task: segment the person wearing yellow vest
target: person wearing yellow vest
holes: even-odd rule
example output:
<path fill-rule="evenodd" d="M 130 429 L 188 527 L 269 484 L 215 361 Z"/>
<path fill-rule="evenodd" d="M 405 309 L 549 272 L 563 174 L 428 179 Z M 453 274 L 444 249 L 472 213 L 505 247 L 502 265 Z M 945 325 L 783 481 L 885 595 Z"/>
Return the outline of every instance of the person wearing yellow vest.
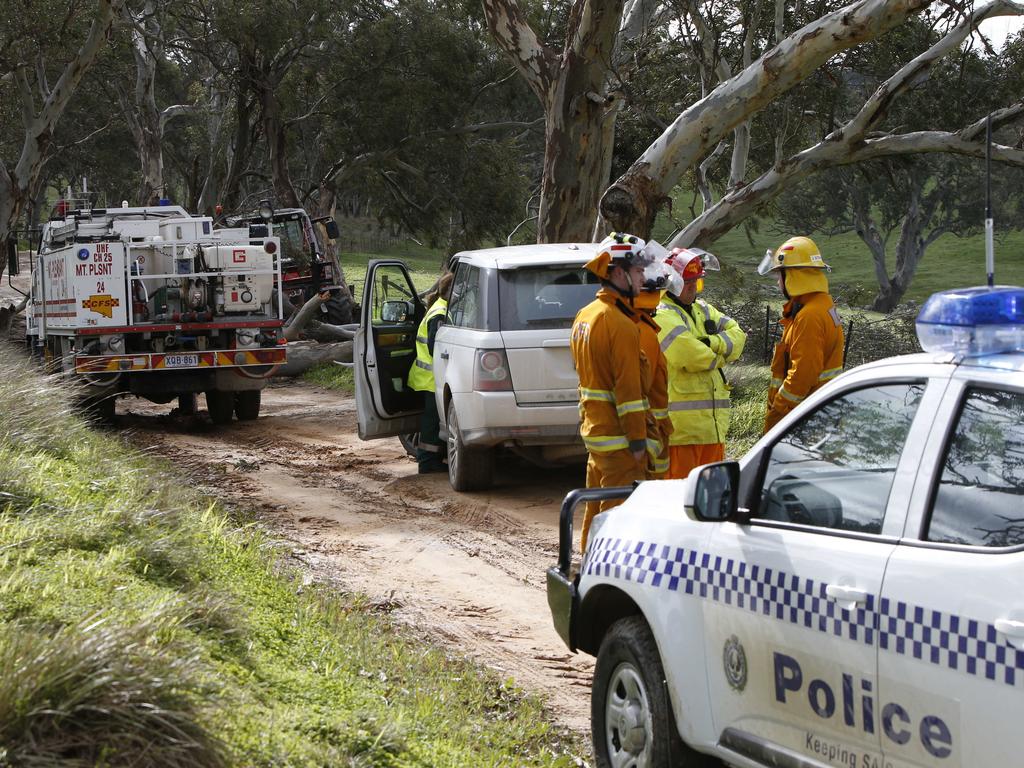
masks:
<path fill-rule="evenodd" d="M 697 296 L 702 291 L 706 270 L 720 268 L 717 259 L 711 254 L 699 249 L 675 248 L 667 261 L 673 272 L 663 300 L 658 308 L 659 340 L 668 366 L 668 409 L 673 428 L 670 441 L 668 478 L 684 479 L 695 466 L 724 459 L 725 441 L 730 419 L 730 386 L 722 369 L 726 364 L 740 358 L 747 336 L 737 322 Z"/>
<path fill-rule="evenodd" d="M 447 471 L 444 461 L 444 447 L 439 436 L 440 423 L 435 394 L 436 387 L 433 371 L 433 353 L 435 336 L 439 327 L 445 320 L 453 277 L 453 273 L 446 273 L 438 280 L 437 297 L 430 305 L 418 327 L 415 340 L 416 358 L 410 370 L 407 381 L 410 388 L 424 393 L 423 410 L 420 421 L 420 429 L 417 453 L 418 472 L 422 474 Z"/>
<path fill-rule="evenodd" d="M 798 236 L 789 239 L 774 252 L 768 251 L 757 270 L 761 275 L 776 272 L 779 286 L 786 299 L 781 322 L 783 329 L 781 340 L 775 345 L 771 367 L 771 382 L 769 387 L 764 432 L 769 430 L 809 395 L 825 383 L 839 375 L 843 369 L 844 337 L 841 321 L 829 291 L 826 271 L 830 269 L 823 259 L 817 246 L 810 238 Z"/>
<path fill-rule="evenodd" d="M 627 486 L 646 477 L 647 435 L 645 389 L 649 386 L 650 366 L 641 351 L 634 299 L 643 281 L 643 270 L 652 259 L 643 253 L 646 243 L 636 236 L 613 232 L 599 244 L 597 255 L 585 266 L 602 281 L 595 300 L 580 310 L 575 317 L 571 335 L 571 350 L 579 381 L 580 432 L 589 454 L 586 478 L 587 488 Z M 621 504 L 621 499 L 587 504 L 581 532 L 581 550 L 585 552 L 591 522 L 598 513 Z"/>

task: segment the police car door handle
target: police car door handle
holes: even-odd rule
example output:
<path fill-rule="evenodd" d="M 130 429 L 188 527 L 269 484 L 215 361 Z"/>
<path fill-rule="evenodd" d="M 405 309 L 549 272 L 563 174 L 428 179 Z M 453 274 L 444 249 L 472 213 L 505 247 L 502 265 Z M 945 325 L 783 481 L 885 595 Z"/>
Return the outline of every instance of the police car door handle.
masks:
<path fill-rule="evenodd" d="M 440 354 L 440 358 L 444 360 L 448 360 L 450 356 L 448 352 L 443 352 Z"/>
<path fill-rule="evenodd" d="M 1006 636 L 1010 644 L 1019 650 L 1024 650 L 1024 622 L 1016 620 L 1006 619 L 997 619 L 994 623 L 997 632 Z"/>
<path fill-rule="evenodd" d="M 825 591 L 827 597 L 837 603 L 844 610 L 851 611 L 865 604 L 867 600 L 867 591 L 856 588 L 835 584 L 828 584 Z"/>

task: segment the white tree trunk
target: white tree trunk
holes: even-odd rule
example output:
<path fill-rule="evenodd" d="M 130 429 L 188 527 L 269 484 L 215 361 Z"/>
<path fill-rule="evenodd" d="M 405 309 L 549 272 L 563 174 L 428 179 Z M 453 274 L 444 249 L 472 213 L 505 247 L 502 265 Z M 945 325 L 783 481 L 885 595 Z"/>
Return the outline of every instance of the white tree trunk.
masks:
<path fill-rule="evenodd" d="M 106 40 L 124 0 L 99 0 L 96 15 L 81 47 L 65 65 L 53 89 L 48 89 L 45 82 L 38 82 L 32 87 L 28 65 L 14 73 L 21 97 L 22 115 L 25 128 L 20 156 L 12 168 L 5 162 L 0 162 L 0 243 L 5 243 L 30 196 L 41 171 L 54 130 L 80 81 L 94 62 Z M 43 102 L 37 110 L 35 103 L 34 90 L 43 93 Z"/>
<path fill-rule="evenodd" d="M 652 227 L 658 206 L 687 170 L 691 168 L 717 144 L 725 134 L 802 81 L 836 53 L 884 34 L 930 4 L 931 0 L 859 0 L 853 4 L 828 14 L 785 38 L 754 63 L 684 111 L 615 184 L 606 191 L 601 201 L 601 213 L 615 228 L 647 235 Z"/>

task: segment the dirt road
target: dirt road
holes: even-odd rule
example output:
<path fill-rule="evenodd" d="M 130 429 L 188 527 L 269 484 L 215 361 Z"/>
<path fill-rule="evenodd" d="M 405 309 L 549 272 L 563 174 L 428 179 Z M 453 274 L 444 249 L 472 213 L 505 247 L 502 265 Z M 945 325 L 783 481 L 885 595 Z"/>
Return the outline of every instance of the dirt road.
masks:
<path fill-rule="evenodd" d="M 546 603 L 544 571 L 557 560 L 557 524 L 560 503 L 566 492 L 582 482 L 582 469 L 545 471 L 513 461 L 502 463 L 492 492 L 465 494 L 453 493 L 444 474 L 417 475 L 415 462 L 407 458 L 397 438 L 362 443 L 357 436 L 353 398 L 295 381 L 265 389 L 260 420 L 216 429 L 207 421 L 201 397 L 199 417 L 169 417 L 170 406 L 155 406 L 136 398 L 118 402 L 118 428 L 128 430 L 133 442 L 174 462 L 183 474 L 234 504 L 258 508 L 271 526 L 294 543 L 294 555 L 308 565 L 316 578 L 329 578 L 392 609 L 399 620 L 489 666 L 547 700 L 554 722 L 578 732 L 589 729 L 589 688 L 593 659 L 569 653 L 554 631 Z"/>

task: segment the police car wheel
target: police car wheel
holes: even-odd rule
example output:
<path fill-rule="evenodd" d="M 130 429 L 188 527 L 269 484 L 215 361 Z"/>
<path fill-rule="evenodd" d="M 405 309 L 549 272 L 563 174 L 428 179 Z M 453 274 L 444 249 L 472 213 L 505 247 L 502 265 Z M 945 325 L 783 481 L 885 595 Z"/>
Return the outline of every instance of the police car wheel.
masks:
<path fill-rule="evenodd" d="M 658 768 L 670 766 L 694 766 L 702 763 L 702 758 L 684 745 L 678 733 L 667 691 L 662 663 L 651 631 L 641 616 L 630 616 L 614 623 L 603 639 L 598 653 L 592 688 L 591 713 L 592 735 L 597 766 L 601 768 Z"/>

